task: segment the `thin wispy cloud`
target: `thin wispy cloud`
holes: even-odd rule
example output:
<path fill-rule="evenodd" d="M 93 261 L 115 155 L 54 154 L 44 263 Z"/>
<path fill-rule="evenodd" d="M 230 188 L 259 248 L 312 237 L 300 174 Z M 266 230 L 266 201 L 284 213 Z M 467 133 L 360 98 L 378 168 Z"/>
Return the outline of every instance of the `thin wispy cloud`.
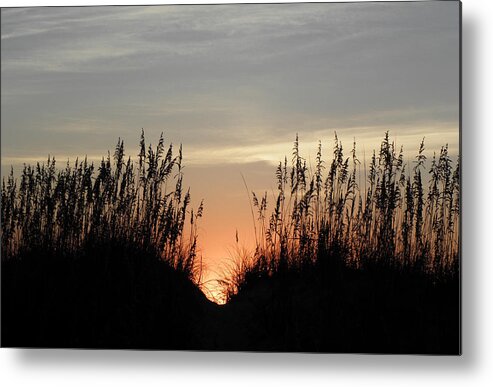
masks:
<path fill-rule="evenodd" d="M 90 150 L 104 152 L 120 135 L 130 142 L 136 140 L 142 127 L 154 138 L 162 131 L 175 143 L 182 142 L 194 148 L 214 147 L 227 154 L 241 144 L 254 145 L 278 144 L 281 135 L 287 143 L 298 131 L 310 142 L 315 135 L 325 139 L 336 130 L 343 136 L 359 131 L 359 137 L 378 139 L 386 129 L 397 135 L 411 133 L 421 136 L 433 129 L 445 137 L 458 130 L 458 40 L 458 5 L 453 2 L 395 4 L 311 4 L 50 8 L 2 9 L 2 151 L 11 157 L 24 157 L 30 154 L 65 153 L 64 141 L 72 141 L 78 155 Z M 447 142 L 458 144 L 458 134 Z"/>

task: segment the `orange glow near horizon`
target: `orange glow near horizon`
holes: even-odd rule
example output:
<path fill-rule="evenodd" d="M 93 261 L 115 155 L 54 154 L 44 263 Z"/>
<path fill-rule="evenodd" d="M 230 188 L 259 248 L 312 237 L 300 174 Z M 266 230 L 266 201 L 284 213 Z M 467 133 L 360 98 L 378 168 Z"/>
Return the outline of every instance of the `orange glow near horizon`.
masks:
<path fill-rule="evenodd" d="M 202 258 L 203 269 L 202 276 L 203 290 L 207 297 L 216 303 L 224 303 L 221 287 L 217 281 L 225 277 L 232 261 L 239 258 L 236 252 L 237 245 L 247 250 L 253 250 L 255 246 L 255 240 L 253 223 L 248 196 L 241 175 L 244 174 L 249 190 L 257 191 L 267 189 L 266 185 L 271 183 L 274 170 L 270 165 L 261 165 L 237 164 L 228 165 L 196 166 L 186 167 L 185 173 L 187 185 L 191 186 L 192 204 L 195 208 L 204 199 L 204 210 L 203 217 L 199 220 L 198 233 L 199 254 Z"/>
<path fill-rule="evenodd" d="M 252 190 L 259 196 L 267 193 L 269 208 L 275 200 L 277 185 L 275 177 L 276 164 L 287 156 L 289 165 L 292 151 L 292 141 L 271 146 L 271 154 L 260 161 L 254 161 L 248 157 L 242 162 L 200 164 L 193 162 L 184 169 L 186 184 L 191 188 L 192 204 L 195 208 L 204 199 L 204 217 L 199 221 L 198 238 L 199 254 L 202 258 L 203 268 L 202 276 L 203 289 L 208 298 L 219 303 L 224 302 L 221 288 L 217 281 L 225 276 L 232 262 L 240 258 L 236 250 L 237 247 L 253 253 L 255 246 L 255 235 L 250 204 Z M 351 138 L 346 134 L 338 137 L 343 144 L 345 155 L 349 156 L 355 138 L 356 142 L 357 156 L 361 162 L 361 168 L 369 163 L 373 149 L 378 153 L 381 137 L 366 137 L 363 131 L 360 142 L 358 136 Z M 412 163 L 423 137 L 421 134 L 395 137 L 390 134 L 398 149 L 403 146 L 405 163 Z M 315 160 L 318 141 L 314 141 L 311 137 L 304 141 L 304 136 L 300 133 L 300 149 L 307 162 L 308 167 L 312 170 Z M 443 138 L 430 133 L 425 139 L 426 155 L 430 160 L 434 152 L 439 152 L 441 146 L 447 143 Z M 328 164 L 332 158 L 334 131 L 327 131 L 322 143 L 323 157 Z M 451 131 L 448 140 L 452 156 L 458 150 L 458 131 Z M 257 155 L 269 148 L 264 145 L 258 147 Z M 256 154 L 255 149 L 250 146 L 250 151 L 245 153 Z M 192 160 L 197 156 L 192 153 Z M 235 241 L 238 234 L 238 243 Z M 243 183 L 242 174 L 245 179 Z"/>
<path fill-rule="evenodd" d="M 204 201 L 203 217 L 198 221 L 198 253 L 203 267 L 201 281 L 203 290 L 207 297 L 215 302 L 224 303 L 222 289 L 218 281 L 226 276 L 232 262 L 239 257 L 237 248 L 252 252 L 255 248 L 255 237 L 250 203 L 252 191 L 260 196 L 267 192 L 269 206 L 274 201 L 277 188 L 275 176 L 276 164 L 287 156 L 289 165 L 292 148 L 291 140 L 287 134 L 285 141 L 273 144 L 250 145 L 244 147 L 242 153 L 230 158 L 229 162 L 224 161 L 235 149 L 224 149 L 220 152 L 211 148 L 209 161 L 204 150 L 197 152 L 184 146 L 184 185 L 191 191 L 191 208 L 196 209 L 202 200 Z M 449 129 L 448 141 L 436 134 L 426 135 L 426 154 L 430 159 L 446 142 L 450 144 L 451 155 L 455 156 L 458 146 L 458 130 Z M 419 146 L 423 134 L 393 136 L 391 131 L 391 137 L 398 147 L 404 146 L 404 159 L 406 163 L 412 162 Z M 356 135 L 357 155 L 361 162 L 365 159 L 368 164 L 373 148 L 378 152 L 381 136 L 370 137 L 363 131 L 360 137 Z M 312 135 L 300 133 L 300 150 L 310 170 L 313 166 L 318 143 Z M 328 129 L 322 137 L 323 157 L 327 162 L 331 161 L 334 131 Z M 342 142 L 345 154 L 349 156 L 354 138 L 345 132 L 338 136 Z M 2 175 L 7 173 L 6 165 L 8 161 L 15 163 L 17 171 L 21 169 L 19 160 L 2 158 Z M 67 159 L 55 154 L 58 167 L 63 168 Z M 130 147 L 126 153 L 136 160 L 135 151 Z M 96 166 L 101 158 L 90 157 Z M 21 160 L 29 164 L 29 157 Z M 77 156 L 72 156 L 69 160 L 74 161 Z M 35 157 L 30 163 L 38 161 Z"/>

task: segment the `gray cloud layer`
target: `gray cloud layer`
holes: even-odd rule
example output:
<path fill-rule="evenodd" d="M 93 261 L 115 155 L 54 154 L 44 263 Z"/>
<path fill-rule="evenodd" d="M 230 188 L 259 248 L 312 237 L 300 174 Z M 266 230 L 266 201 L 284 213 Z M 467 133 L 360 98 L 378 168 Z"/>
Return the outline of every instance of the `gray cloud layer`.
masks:
<path fill-rule="evenodd" d="M 104 152 L 120 135 L 135 144 L 142 126 L 153 136 L 163 129 L 171 140 L 184 143 L 193 150 L 215 149 L 292 141 L 295 131 L 311 141 L 317 137 L 331 135 L 333 130 L 363 137 L 381 136 L 383 130 L 390 129 L 394 135 L 435 135 L 457 148 L 458 140 L 459 90 L 459 4 L 455 2 L 425 2 L 416 3 L 236 5 L 1 9 L 2 158 L 35 157 L 57 152 L 64 155 Z"/>

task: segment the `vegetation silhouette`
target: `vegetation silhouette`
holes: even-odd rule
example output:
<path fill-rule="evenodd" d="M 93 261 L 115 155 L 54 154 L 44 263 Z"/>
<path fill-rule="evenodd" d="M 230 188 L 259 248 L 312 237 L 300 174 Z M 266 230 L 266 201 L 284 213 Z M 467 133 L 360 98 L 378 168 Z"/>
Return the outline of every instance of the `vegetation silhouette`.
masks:
<path fill-rule="evenodd" d="M 156 148 L 146 147 L 143 130 L 137 165 L 129 158 L 125 159 L 123 141 L 119 140 L 113 155 L 102 159 L 96 175 L 94 165 L 85 161 L 66 165 L 65 169 L 57 171 L 54 157 L 37 167 L 25 166 L 18 184 L 12 170 L 2 189 L 2 346 L 54 347 L 172 348 L 195 348 L 192 332 L 200 315 L 197 304 L 206 300 L 196 285 L 200 281 L 201 269 L 196 260 L 197 233 L 196 222 L 202 215 L 202 205 L 195 211 L 189 209 L 191 195 L 183 190 L 182 155 L 181 146 L 176 157 L 171 144 L 166 151 L 162 134 Z M 184 232 L 187 222 L 189 227 L 188 237 Z"/>
<path fill-rule="evenodd" d="M 253 255 L 240 257 L 222 280 L 228 303 L 226 307 L 237 311 L 249 307 L 253 329 L 247 328 L 248 333 L 256 332 L 256 340 L 244 340 L 244 349 L 259 349 L 277 351 L 301 351 L 458 354 L 460 350 L 460 284 L 459 280 L 460 190 L 460 159 L 454 167 L 446 145 L 428 162 L 429 180 L 425 182 L 426 164 L 424 138 L 412 165 L 405 165 L 402 147 L 398 150 L 386 132 L 378 153 L 374 151 L 368 166 L 358 160 L 355 141 L 349 157 L 344 156 L 342 144 L 335 134 L 332 161 L 325 163 L 320 142 L 313 168 L 300 156 L 298 136 L 294 143 L 291 162 L 286 159 L 276 169 L 278 194 L 273 197 L 273 209 L 268 215 L 267 195 L 251 194 L 252 208 L 256 210 L 255 228 L 257 245 Z"/>
<path fill-rule="evenodd" d="M 313 168 L 301 157 L 297 136 L 289 166 L 287 158 L 276 167 L 277 193 L 270 204 L 266 195 L 251 194 L 251 205 L 255 220 L 256 249 L 252 255 L 239 256 L 225 277 L 219 280 L 228 303 L 222 306 L 209 302 L 200 290 L 202 265 L 197 258 L 197 222 L 204 208 L 189 209 L 190 193 L 183 190 L 182 155 L 173 156 L 173 146 L 165 147 L 162 135 L 156 149 L 146 146 L 142 131 L 138 164 L 124 158 L 123 142 L 119 140 L 114 153 L 103 159 L 95 177 L 93 165 L 84 160 L 57 172 L 54 159 L 48 159 L 47 165 L 25 166 L 18 184 L 12 172 L 2 186 L 2 346 L 282 351 L 460 354 L 460 161 L 454 167 L 446 146 L 428 162 L 423 141 L 411 166 L 404 163 L 403 150 L 397 148 L 386 133 L 378 153 L 374 152 L 368 166 L 358 160 L 355 142 L 348 158 L 336 134 L 330 163 L 324 160 L 320 142 Z"/>

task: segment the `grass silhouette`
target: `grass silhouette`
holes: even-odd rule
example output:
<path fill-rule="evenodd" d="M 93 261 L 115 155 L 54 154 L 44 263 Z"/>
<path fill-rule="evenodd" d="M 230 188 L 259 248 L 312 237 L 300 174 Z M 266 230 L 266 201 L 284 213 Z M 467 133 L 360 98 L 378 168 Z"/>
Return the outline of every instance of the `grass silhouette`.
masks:
<path fill-rule="evenodd" d="M 403 149 L 397 150 L 387 131 L 378 154 L 374 151 L 369 166 L 364 165 L 361 172 L 361 162 L 357 159 L 355 141 L 349 157 L 344 156 L 342 144 L 335 135 L 332 161 L 323 161 L 321 142 L 318 149 L 314 168 L 309 168 L 299 152 L 298 136 L 295 141 L 290 166 L 286 158 L 277 166 L 276 175 L 278 192 L 273 198 L 274 205 L 271 213 L 267 214 L 267 191 L 261 197 L 252 191 L 252 213 L 257 210 L 254 228 L 257 243 L 254 256 L 249 258 L 249 264 L 242 264 L 242 271 L 268 276 L 287 269 L 299 270 L 311 266 L 320 268 L 330 265 L 339 265 L 353 268 L 368 269 L 375 268 L 417 273 L 437 279 L 457 276 L 459 261 L 460 176 L 460 161 L 458 157 L 455 167 L 448 153 L 448 146 L 442 147 L 439 155 L 433 155 L 429 169 L 429 181 L 423 181 L 426 160 L 424 138 L 412 165 L 406 165 L 403 160 Z M 225 291 L 232 296 L 237 291 L 238 283 Z"/>
<path fill-rule="evenodd" d="M 54 158 L 37 167 L 26 166 L 18 180 L 12 172 L 2 184 L 1 236 L 2 270 L 2 346 L 297 351 L 458 354 L 460 350 L 460 285 L 459 281 L 460 181 L 459 159 L 454 167 L 446 146 L 428 162 L 423 141 L 411 166 L 404 163 L 402 151 L 385 135 L 378 153 L 374 152 L 368 166 L 357 159 L 356 142 L 347 158 L 336 134 L 331 161 L 325 161 L 320 143 L 313 168 L 301 157 L 297 136 L 289 165 L 287 158 L 275 169 L 278 191 L 270 205 L 267 195 L 252 194 L 251 200 L 256 246 L 254 254 L 244 254 L 221 281 L 228 304 L 220 307 L 212 303 L 200 291 L 202 265 L 197 259 L 197 223 L 204 208 L 190 209 L 190 193 L 183 190 L 182 153 L 174 155 L 172 144 L 165 148 L 162 135 L 156 148 L 146 147 L 143 131 L 137 163 L 125 157 L 123 141 L 118 141 L 114 154 L 102 159 L 98 170 L 84 159 L 57 171 Z"/>
<path fill-rule="evenodd" d="M 190 338 L 200 312 L 198 304 L 204 297 L 196 285 L 200 282 L 201 268 L 196 262 L 197 229 L 196 222 L 202 215 L 202 204 L 195 213 L 192 208 L 189 215 L 190 193 L 183 190 L 182 158 L 181 147 L 175 157 L 171 144 L 166 151 L 162 134 L 155 149 L 146 146 L 143 131 L 137 165 L 124 155 L 124 143 L 119 140 L 113 155 L 102 159 L 96 175 L 94 165 L 85 161 L 66 165 L 64 170 L 56 170 L 55 158 L 35 167 L 25 166 L 18 184 L 12 172 L 2 186 L 2 346 L 152 348 L 192 348 L 196 342 Z M 186 221 L 190 224 L 188 237 L 184 232 Z"/>
<path fill-rule="evenodd" d="M 49 157 L 47 163 L 33 167 L 25 165 L 18 188 L 12 169 L 7 181 L 2 181 L 2 257 L 8 260 L 33 251 L 43 251 L 71 255 L 88 245 L 114 240 L 154 253 L 175 269 L 182 271 L 190 278 L 194 278 L 197 236 L 195 223 L 202 215 L 202 204 L 195 213 L 191 211 L 190 220 L 193 229 L 187 240 L 184 235 L 186 215 L 190 202 L 190 193 L 183 190 L 182 157 L 181 146 L 177 156 L 173 156 L 172 144 L 166 151 L 162 134 L 155 150 L 150 146 L 146 148 L 144 134 L 142 130 L 138 163 L 136 167 L 130 157 L 125 161 L 123 141 L 118 140 L 113 157 L 102 158 L 96 177 L 94 165 L 76 160 L 72 167 L 68 162 L 65 169 L 57 171 L 55 159 Z"/>
<path fill-rule="evenodd" d="M 459 354 L 460 350 L 460 285 L 459 281 L 460 179 L 460 159 L 454 164 L 445 145 L 431 160 L 427 168 L 424 138 L 411 165 L 406 165 L 403 160 L 403 149 L 390 142 L 388 131 L 383 138 L 379 152 L 374 152 L 368 166 L 358 160 L 354 141 L 349 157 L 344 156 L 342 144 L 336 134 L 331 161 L 324 161 L 320 143 L 313 168 L 300 156 L 298 136 L 294 143 L 291 162 L 286 159 L 276 169 L 277 191 L 269 214 L 268 196 L 251 193 L 252 210 L 256 212 L 254 231 L 257 243 L 253 254 L 241 254 L 221 281 L 229 308 L 240 314 L 242 308 L 249 308 L 257 340 L 244 340 L 242 350 L 404 353 Z"/>

